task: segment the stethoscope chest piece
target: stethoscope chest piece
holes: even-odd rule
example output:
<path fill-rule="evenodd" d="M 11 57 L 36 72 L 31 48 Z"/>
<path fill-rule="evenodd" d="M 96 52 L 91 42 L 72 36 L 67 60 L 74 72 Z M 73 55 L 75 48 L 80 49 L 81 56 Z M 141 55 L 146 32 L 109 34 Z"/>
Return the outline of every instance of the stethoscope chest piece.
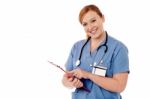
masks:
<path fill-rule="evenodd" d="M 80 60 L 77 60 L 75 64 L 77 66 L 81 65 L 80 64 Z"/>

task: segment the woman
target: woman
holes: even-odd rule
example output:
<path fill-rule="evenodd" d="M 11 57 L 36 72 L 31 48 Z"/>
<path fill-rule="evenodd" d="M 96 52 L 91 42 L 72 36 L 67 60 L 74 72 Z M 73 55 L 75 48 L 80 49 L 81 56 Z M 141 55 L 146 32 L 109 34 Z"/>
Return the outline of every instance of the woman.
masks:
<path fill-rule="evenodd" d="M 104 16 L 96 5 L 86 5 L 81 11 L 79 15 L 79 20 L 83 27 L 85 31 L 87 36 L 87 40 L 83 40 L 76 42 L 72 48 L 71 52 L 67 61 L 66 66 L 67 73 L 65 74 L 64 75 L 62 81 L 64 86 L 73 88 L 75 87 L 76 88 L 75 92 L 72 93 L 72 99 L 121 99 L 121 97 L 120 93 L 125 89 L 127 82 L 129 72 L 129 68 L 128 51 L 125 45 L 119 41 L 112 37 L 108 35 L 106 31 L 104 31 L 103 22 L 104 24 L 105 20 Z"/>

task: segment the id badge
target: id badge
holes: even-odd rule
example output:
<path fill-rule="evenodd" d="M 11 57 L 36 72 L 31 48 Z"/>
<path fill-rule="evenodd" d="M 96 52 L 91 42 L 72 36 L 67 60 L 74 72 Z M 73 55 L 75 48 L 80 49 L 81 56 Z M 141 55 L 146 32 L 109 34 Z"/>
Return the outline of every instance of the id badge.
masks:
<path fill-rule="evenodd" d="M 107 67 L 101 66 L 95 66 L 97 67 L 93 67 L 92 73 L 97 75 L 105 77 L 107 69 Z"/>

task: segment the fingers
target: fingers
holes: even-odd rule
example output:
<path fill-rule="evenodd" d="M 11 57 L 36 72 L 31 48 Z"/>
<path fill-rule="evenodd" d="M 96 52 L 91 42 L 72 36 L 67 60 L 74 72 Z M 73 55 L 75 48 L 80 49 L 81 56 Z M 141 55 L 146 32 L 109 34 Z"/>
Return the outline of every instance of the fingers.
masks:
<path fill-rule="evenodd" d="M 76 70 L 72 70 L 74 71 L 67 72 L 64 76 L 69 77 L 67 78 L 73 77 L 77 77 L 75 78 L 81 79 L 82 77 L 80 71 Z"/>
<path fill-rule="evenodd" d="M 78 79 L 76 78 L 72 81 L 72 85 L 77 88 L 83 87 L 83 83 Z"/>
<path fill-rule="evenodd" d="M 83 76 L 84 74 L 83 70 L 79 68 L 75 69 L 69 73 L 72 73 L 73 75 L 74 76 L 79 79 L 84 78 Z"/>
<path fill-rule="evenodd" d="M 64 78 L 66 79 L 66 82 L 68 82 L 68 85 L 74 87 L 78 88 L 83 87 L 83 84 L 80 80 L 80 79 L 74 76 L 73 73 L 69 73 L 71 72 L 64 74 Z"/>
<path fill-rule="evenodd" d="M 76 69 L 75 69 L 72 71 L 71 72 L 76 78 L 80 79 L 85 78 L 83 79 L 88 79 L 88 77 L 90 73 L 91 72 L 88 72 L 82 69 L 78 68 Z"/>
<path fill-rule="evenodd" d="M 72 83 L 71 83 L 73 80 L 73 78 L 68 78 L 64 73 L 63 77 L 62 82 L 63 85 L 69 88 L 73 88 Z"/>
<path fill-rule="evenodd" d="M 77 78 L 80 79 L 82 78 L 82 75 L 78 73 L 75 72 L 73 75 Z"/>

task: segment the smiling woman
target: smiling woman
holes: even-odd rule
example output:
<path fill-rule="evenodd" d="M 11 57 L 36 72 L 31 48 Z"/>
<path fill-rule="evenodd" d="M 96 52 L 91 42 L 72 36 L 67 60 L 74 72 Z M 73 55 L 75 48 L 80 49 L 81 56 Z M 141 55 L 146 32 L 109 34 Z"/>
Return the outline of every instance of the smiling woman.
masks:
<path fill-rule="evenodd" d="M 99 28 L 96 27 L 102 28 L 100 29 L 99 30 L 100 34 L 102 32 L 104 32 L 103 27 L 103 25 L 102 25 L 104 22 L 104 17 L 101 11 L 96 7 L 93 6 L 89 7 L 87 6 L 83 9 L 82 9 L 79 15 L 79 20 L 82 25 L 83 25 L 85 32 L 90 34 L 92 35 L 97 32 L 95 31 Z M 88 34 L 86 35 L 89 37 L 91 36 L 88 36 Z M 90 26 L 91 25 L 93 26 Z"/>
<path fill-rule="evenodd" d="M 121 92 L 125 89 L 127 82 L 129 70 L 128 53 L 127 47 L 121 42 L 114 38 L 108 35 L 106 31 L 104 31 L 103 22 L 104 24 L 105 20 L 104 16 L 96 5 L 86 5 L 81 11 L 79 15 L 79 20 L 83 27 L 87 36 L 87 40 L 81 40 L 75 43 L 72 49 L 68 59 L 66 63 L 66 70 L 69 71 L 65 73 L 63 77 L 62 81 L 65 87 L 75 87 L 76 89 L 75 91 L 72 95 L 72 99 L 121 99 L 121 97 L 120 92 Z M 92 91 L 87 93 L 84 89 L 83 91 L 83 86 L 84 86 Z M 73 75 L 73 77 L 67 77 L 68 73 Z"/>
<path fill-rule="evenodd" d="M 87 93 L 82 91 L 83 95 L 81 96 L 85 97 L 84 93 L 90 96 L 95 93 L 92 98 L 97 97 L 104 92 L 104 95 L 105 99 L 111 95 L 106 95 L 105 93 L 116 93 L 110 86 L 108 90 L 103 83 L 99 85 L 85 75 L 84 71 L 101 75 L 101 81 L 108 85 L 102 80 L 102 76 L 106 81 L 106 78 L 114 78 L 116 74 L 120 74 L 121 72 L 117 73 L 115 68 L 120 66 L 122 69 L 126 67 L 121 60 L 126 55 L 122 54 L 126 48 L 119 46 L 123 44 L 114 43 L 115 40 L 110 37 L 110 35 L 120 40 L 125 44 L 126 44 L 129 50 L 130 68 L 131 72 L 129 76 L 127 85 L 125 89 L 120 95 L 125 99 L 138 99 L 140 96 L 143 99 L 150 99 L 149 91 L 150 71 L 150 64 L 149 60 L 150 52 L 149 42 L 150 42 L 149 35 L 150 31 L 149 27 L 150 25 L 149 0 L 0 0 L 0 99 L 53 99 L 54 96 L 57 99 L 71 99 L 70 89 L 65 88 L 61 83 L 61 77 L 64 72 L 58 70 L 47 62 L 47 60 L 51 60 L 64 68 L 63 64 L 64 64 L 68 55 L 68 52 L 74 42 L 83 38 L 83 40 L 75 45 L 72 49 L 69 59 L 66 64 L 66 68 L 69 72 L 78 65 L 78 69 L 82 70 L 83 75 L 78 73 L 79 72 L 73 74 L 80 77 L 82 82 L 85 87 L 91 90 L 91 93 Z M 94 25 L 99 20 L 90 20 L 95 23 L 92 28 L 89 32 L 84 31 L 84 27 L 83 21 L 86 17 L 89 11 L 85 11 L 82 16 L 81 22 L 78 22 L 80 10 L 87 4 L 96 4 L 100 9 L 101 15 L 95 10 L 90 11 L 99 15 L 100 19 L 104 18 L 104 22 L 102 24 L 103 28 L 108 34 L 108 42 L 106 45 L 109 47 L 105 55 L 105 46 L 95 48 L 90 46 L 93 42 L 90 41 L 97 35 L 92 33 L 97 33 L 97 25 Z M 73 95 L 77 95 L 81 92 L 82 88 L 77 88 Z M 107 35 L 105 35 L 104 40 L 100 45 L 104 45 L 106 40 Z M 88 38 L 84 35 L 92 36 L 86 44 L 85 43 Z M 90 21 L 86 21 L 89 27 Z M 110 52 L 114 52 L 111 57 Z M 116 89 L 118 87 L 112 83 Z M 96 65 L 102 63 L 102 66 Z M 112 50 L 115 46 L 117 47 L 113 50 Z M 96 88 L 99 91 L 95 91 Z M 83 46 L 83 51 L 81 52 Z M 104 74 L 106 74 L 104 78 Z M 118 94 L 119 98 L 120 94 Z"/>

